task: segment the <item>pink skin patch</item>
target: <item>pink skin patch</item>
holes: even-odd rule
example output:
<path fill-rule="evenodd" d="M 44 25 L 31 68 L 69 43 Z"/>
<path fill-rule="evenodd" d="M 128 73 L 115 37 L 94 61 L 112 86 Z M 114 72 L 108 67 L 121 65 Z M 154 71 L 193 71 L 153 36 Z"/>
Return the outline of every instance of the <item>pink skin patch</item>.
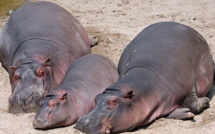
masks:
<path fill-rule="evenodd" d="M 56 100 L 50 100 L 48 104 L 49 108 L 55 108 L 57 104 Z"/>
<path fill-rule="evenodd" d="M 189 119 L 194 118 L 195 115 L 193 113 L 189 112 L 188 111 L 188 115 Z"/>

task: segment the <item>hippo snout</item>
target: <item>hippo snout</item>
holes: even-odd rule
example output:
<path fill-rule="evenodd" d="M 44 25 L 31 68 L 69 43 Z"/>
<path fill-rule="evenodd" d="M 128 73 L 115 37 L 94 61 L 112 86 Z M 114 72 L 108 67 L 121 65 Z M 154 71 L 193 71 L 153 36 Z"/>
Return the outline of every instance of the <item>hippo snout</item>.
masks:
<path fill-rule="evenodd" d="M 49 125 L 48 121 L 47 121 L 43 118 L 40 117 L 36 118 L 33 122 L 33 128 L 38 129 L 46 129 Z"/>
<path fill-rule="evenodd" d="M 39 106 L 40 100 L 43 98 L 37 93 L 32 93 L 28 95 L 26 95 L 27 93 L 25 94 L 19 94 L 11 95 L 11 97 L 9 99 L 9 107 L 8 111 L 11 113 L 20 113 L 24 112 L 26 113 L 33 112 L 37 112 L 39 110 Z"/>
<path fill-rule="evenodd" d="M 90 131 L 90 119 L 85 116 L 81 116 L 83 117 L 80 117 L 76 124 L 75 128 L 79 130 L 88 134 L 89 134 L 93 133 L 91 129 Z"/>
<path fill-rule="evenodd" d="M 80 117 L 78 121 L 76 123 L 75 129 L 79 129 L 78 130 L 83 132 L 87 134 L 110 134 L 105 131 L 103 131 L 99 128 L 95 127 L 95 121 L 91 118 L 86 117 L 88 116 L 84 116 Z"/>
<path fill-rule="evenodd" d="M 82 125 L 86 126 L 90 125 L 90 120 L 92 123 L 92 119 L 84 116 L 80 118 L 79 117 L 78 123 L 79 121 Z"/>

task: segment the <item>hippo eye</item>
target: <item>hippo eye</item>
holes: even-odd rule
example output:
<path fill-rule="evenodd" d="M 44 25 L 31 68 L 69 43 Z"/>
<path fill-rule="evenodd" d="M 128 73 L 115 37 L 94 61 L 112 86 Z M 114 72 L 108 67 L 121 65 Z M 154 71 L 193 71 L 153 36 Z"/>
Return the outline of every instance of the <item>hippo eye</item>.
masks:
<path fill-rule="evenodd" d="M 108 104 L 111 105 L 116 105 L 118 102 L 118 98 L 114 97 L 113 97 L 109 99 L 108 100 Z"/>
<path fill-rule="evenodd" d="M 14 75 L 15 80 L 18 81 L 22 78 L 16 73 Z"/>
<path fill-rule="evenodd" d="M 110 110 L 112 110 L 118 107 L 119 101 L 118 97 L 114 96 L 110 98 L 108 98 L 107 102 L 109 111 Z"/>
<path fill-rule="evenodd" d="M 40 77 L 44 76 L 45 73 L 43 69 L 41 68 L 39 68 L 36 72 L 36 76 Z"/>

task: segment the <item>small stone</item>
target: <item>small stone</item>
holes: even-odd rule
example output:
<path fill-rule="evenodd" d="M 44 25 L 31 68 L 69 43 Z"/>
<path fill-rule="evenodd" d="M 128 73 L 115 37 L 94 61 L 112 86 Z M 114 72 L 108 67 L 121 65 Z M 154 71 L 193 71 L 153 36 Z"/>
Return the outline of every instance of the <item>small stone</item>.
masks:
<path fill-rule="evenodd" d="M 9 11 L 9 15 L 10 15 L 15 11 L 11 10 Z"/>

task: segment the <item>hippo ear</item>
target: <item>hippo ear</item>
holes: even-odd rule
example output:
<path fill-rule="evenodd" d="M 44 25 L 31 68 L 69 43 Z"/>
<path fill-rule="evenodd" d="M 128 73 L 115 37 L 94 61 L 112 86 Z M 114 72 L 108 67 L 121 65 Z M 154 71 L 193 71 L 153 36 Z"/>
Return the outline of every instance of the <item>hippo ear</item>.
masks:
<path fill-rule="evenodd" d="M 66 92 L 60 96 L 60 100 L 62 101 L 67 99 L 67 93 Z"/>
<path fill-rule="evenodd" d="M 50 57 L 48 58 L 44 61 L 43 66 L 52 66 L 51 60 Z"/>
<path fill-rule="evenodd" d="M 126 92 L 123 96 L 125 98 L 130 98 L 131 99 L 134 95 L 133 90 L 130 90 Z"/>

